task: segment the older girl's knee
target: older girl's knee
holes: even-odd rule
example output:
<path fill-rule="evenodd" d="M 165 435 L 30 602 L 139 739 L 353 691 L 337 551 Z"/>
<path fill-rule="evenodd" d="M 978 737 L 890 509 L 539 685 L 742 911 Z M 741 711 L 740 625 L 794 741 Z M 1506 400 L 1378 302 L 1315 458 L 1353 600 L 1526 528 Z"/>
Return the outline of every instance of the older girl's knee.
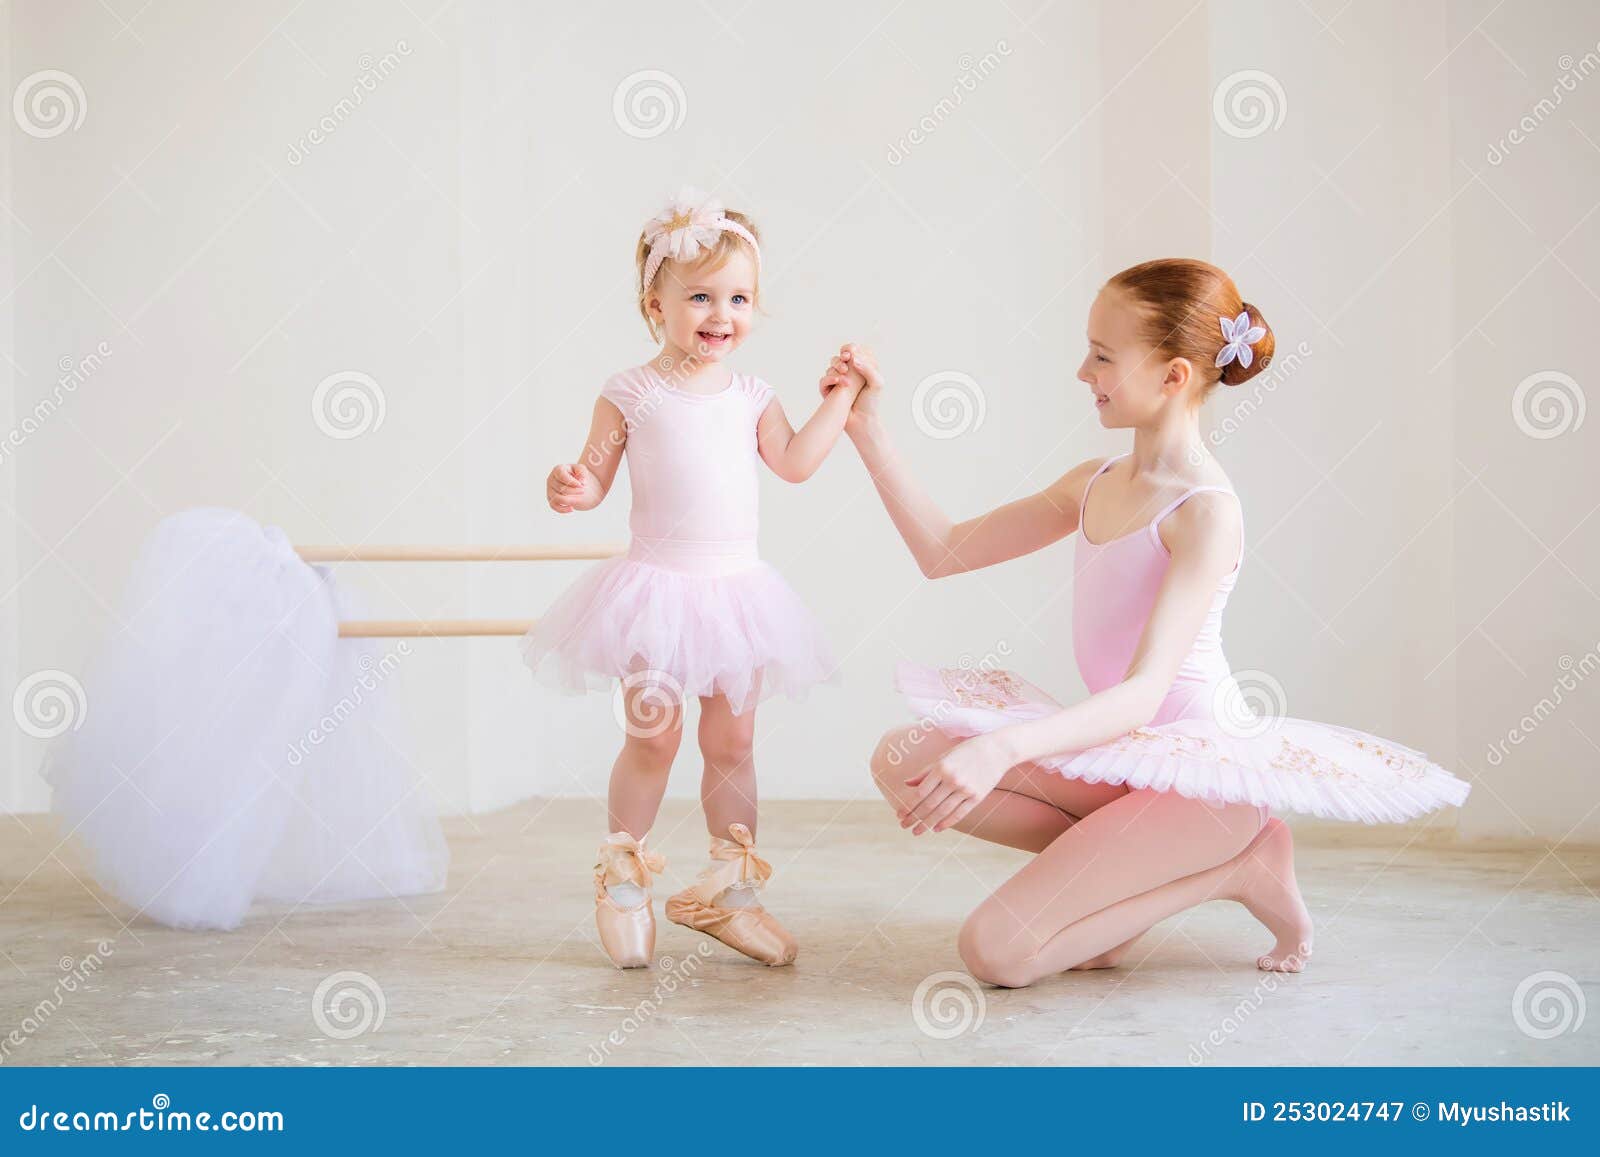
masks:
<path fill-rule="evenodd" d="M 1034 979 L 1028 957 L 1028 947 L 1017 934 L 1015 922 L 991 911 L 991 906 L 986 904 L 969 916 L 958 936 L 958 950 L 967 969 L 977 980 L 1000 987 L 1016 988 L 1030 985 Z"/>
<path fill-rule="evenodd" d="M 909 756 L 925 733 L 914 726 L 904 726 L 885 732 L 881 737 L 872 755 L 870 763 L 871 773 L 880 786 L 896 785 L 910 774 Z"/>

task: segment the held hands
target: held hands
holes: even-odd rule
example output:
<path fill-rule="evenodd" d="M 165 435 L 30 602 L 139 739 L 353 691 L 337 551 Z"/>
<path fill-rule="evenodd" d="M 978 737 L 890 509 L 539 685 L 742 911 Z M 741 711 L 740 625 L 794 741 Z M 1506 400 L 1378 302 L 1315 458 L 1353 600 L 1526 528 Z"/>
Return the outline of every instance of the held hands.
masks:
<path fill-rule="evenodd" d="M 913 835 L 945 830 L 962 820 L 978 803 L 991 794 L 1008 769 L 1018 761 L 1011 756 L 1000 732 L 993 732 L 971 738 L 950 749 L 945 755 L 905 782 L 908 787 L 917 789 L 909 805 L 898 814 L 902 828 L 913 827 Z"/>
<path fill-rule="evenodd" d="M 552 510 L 561 513 L 589 510 L 597 506 L 603 497 L 598 480 L 591 471 L 581 464 L 561 464 L 553 468 L 547 478 L 547 500 Z"/>
<path fill-rule="evenodd" d="M 846 425 L 846 432 L 856 432 L 877 416 L 878 400 L 884 388 L 884 383 L 871 349 L 854 343 L 846 343 L 831 361 L 829 369 L 819 381 L 820 392 L 826 397 L 838 386 L 855 391 L 855 397 Z"/>

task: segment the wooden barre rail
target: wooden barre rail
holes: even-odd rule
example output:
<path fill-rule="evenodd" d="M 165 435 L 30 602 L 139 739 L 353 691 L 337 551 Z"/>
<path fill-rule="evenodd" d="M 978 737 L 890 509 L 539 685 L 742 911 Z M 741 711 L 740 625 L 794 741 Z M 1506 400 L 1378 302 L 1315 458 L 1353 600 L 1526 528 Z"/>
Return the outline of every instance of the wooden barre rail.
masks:
<path fill-rule="evenodd" d="M 427 638 L 520 636 L 531 630 L 537 620 L 483 619 L 479 620 L 357 620 L 340 622 L 337 635 L 342 638 Z"/>
<path fill-rule="evenodd" d="M 477 546 L 423 545 L 302 545 L 294 548 L 305 562 L 446 561 L 521 561 L 588 560 L 611 557 L 624 553 L 628 547 L 620 544 L 585 546 L 535 544 L 530 545 Z"/>
<path fill-rule="evenodd" d="M 541 544 L 491 546 L 411 545 L 306 545 L 294 547 L 299 556 L 308 563 L 402 561 L 417 562 L 590 560 L 608 558 L 624 553 L 628 547 L 620 544 L 581 546 Z M 338 635 L 343 638 L 423 638 L 524 636 L 537 620 L 493 619 L 471 620 L 359 620 L 339 622 Z"/>

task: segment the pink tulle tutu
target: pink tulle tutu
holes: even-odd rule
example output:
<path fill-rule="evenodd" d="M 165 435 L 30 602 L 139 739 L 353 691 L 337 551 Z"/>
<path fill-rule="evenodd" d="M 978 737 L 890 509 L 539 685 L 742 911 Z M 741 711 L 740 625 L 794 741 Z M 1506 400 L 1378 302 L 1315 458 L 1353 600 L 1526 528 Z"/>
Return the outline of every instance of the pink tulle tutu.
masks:
<path fill-rule="evenodd" d="M 816 683 L 837 681 L 836 662 L 814 616 L 775 568 L 756 558 L 721 574 L 661 567 L 626 555 L 595 564 L 564 592 L 522 641 L 523 658 L 541 681 L 568 691 L 603 689 L 635 672 L 649 671 L 654 684 L 682 696 L 725 695 L 736 715 L 778 692 L 799 699 Z"/>
<path fill-rule="evenodd" d="M 1288 717 L 1224 719 L 1188 718 L 1141 728 L 1108 743 L 1082 751 L 1061 753 L 1037 760 L 1038 765 L 1069 778 L 1177 793 L 1214 802 L 1247 803 L 1334 819 L 1372 823 L 1405 821 L 1446 805 L 1461 805 L 1471 786 L 1410 748 L 1356 730 Z M 1060 710 L 1060 703 L 1010 670 L 939 668 L 900 663 L 895 682 L 915 713 L 936 729 L 963 739 Z"/>

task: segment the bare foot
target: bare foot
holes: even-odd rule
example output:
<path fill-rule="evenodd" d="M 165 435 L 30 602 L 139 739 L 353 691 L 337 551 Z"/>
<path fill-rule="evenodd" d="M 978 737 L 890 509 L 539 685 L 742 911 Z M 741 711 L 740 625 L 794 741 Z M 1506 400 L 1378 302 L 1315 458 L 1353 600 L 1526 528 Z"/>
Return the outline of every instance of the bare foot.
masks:
<path fill-rule="evenodd" d="M 1271 818 L 1250 845 L 1234 858 L 1235 871 L 1226 896 L 1243 904 L 1277 939 L 1270 952 L 1257 958 L 1257 967 L 1263 970 L 1300 973 L 1311 953 L 1313 928 L 1311 918 L 1301 896 L 1294 872 L 1292 834 L 1281 819 Z"/>

